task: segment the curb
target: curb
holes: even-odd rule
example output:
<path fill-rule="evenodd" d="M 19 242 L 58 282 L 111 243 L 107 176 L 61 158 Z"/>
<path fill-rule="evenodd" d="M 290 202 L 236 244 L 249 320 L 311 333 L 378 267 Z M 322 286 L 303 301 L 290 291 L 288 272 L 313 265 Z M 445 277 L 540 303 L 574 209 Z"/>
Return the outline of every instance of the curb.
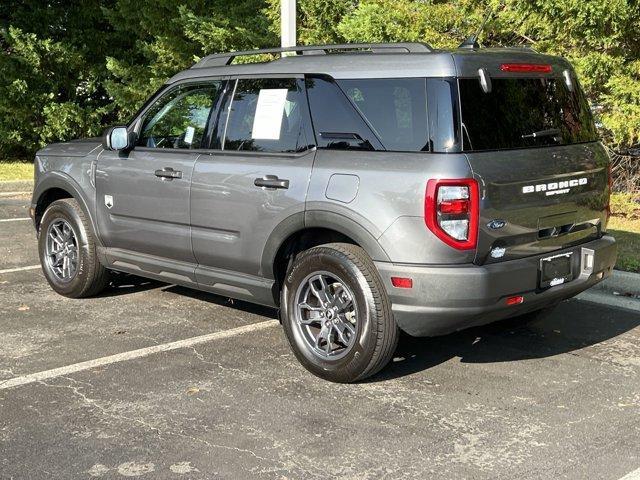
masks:
<path fill-rule="evenodd" d="M 11 192 L 32 192 L 34 187 L 34 182 L 31 180 L 20 180 L 16 181 L 0 181 L 0 193 Z"/>
<path fill-rule="evenodd" d="M 594 288 L 581 293 L 575 297 L 576 299 L 589 302 L 605 305 L 608 307 L 614 307 L 633 311 L 640 312 L 640 300 L 633 297 L 616 296 L 603 290 L 599 290 L 594 287 Z"/>
<path fill-rule="evenodd" d="M 576 296 L 577 299 L 619 308 L 640 312 L 640 274 L 615 270 L 610 277 L 586 291 Z"/>
<path fill-rule="evenodd" d="M 617 296 L 635 298 L 640 299 L 640 274 L 616 270 L 614 270 L 611 276 L 602 282 L 592 287 L 591 291 L 598 291 L 615 295 Z"/>

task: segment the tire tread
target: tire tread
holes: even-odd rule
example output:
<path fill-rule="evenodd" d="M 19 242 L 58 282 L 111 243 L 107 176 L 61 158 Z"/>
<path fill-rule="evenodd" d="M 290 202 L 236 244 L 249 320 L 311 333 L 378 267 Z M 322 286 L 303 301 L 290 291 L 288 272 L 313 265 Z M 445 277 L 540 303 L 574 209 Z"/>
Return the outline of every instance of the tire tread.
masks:
<path fill-rule="evenodd" d="M 81 289 L 68 296 L 75 298 L 84 298 L 94 296 L 103 290 L 108 284 L 110 280 L 110 272 L 100 262 L 97 253 L 97 242 L 89 221 L 76 199 L 72 198 L 66 198 L 57 200 L 50 205 L 47 210 L 51 209 L 57 205 L 64 205 L 68 208 L 74 211 L 81 222 L 87 239 L 87 246 L 89 254 L 86 264 L 87 270 L 87 275 Z"/>
<path fill-rule="evenodd" d="M 361 247 L 347 243 L 330 243 L 317 246 L 303 252 L 296 258 L 296 262 L 324 250 L 328 255 L 337 252 L 354 264 L 363 276 L 370 288 L 374 303 L 377 321 L 372 323 L 376 328 L 376 343 L 373 354 L 367 367 L 354 379 L 350 380 L 355 382 L 360 381 L 377 373 L 388 364 L 394 353 L 398 343 L 400 333 L 392 313 L 391 304 L 381 277 L 372 260 Z"/>

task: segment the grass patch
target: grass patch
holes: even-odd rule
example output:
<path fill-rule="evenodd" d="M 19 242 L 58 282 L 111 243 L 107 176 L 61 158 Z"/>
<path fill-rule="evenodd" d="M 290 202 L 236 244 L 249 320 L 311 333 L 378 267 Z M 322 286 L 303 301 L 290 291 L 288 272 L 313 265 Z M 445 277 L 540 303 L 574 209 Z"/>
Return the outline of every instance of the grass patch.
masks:
<path fill-rule="evenodd" d="M 34 167 L 33 162 L 19 161 L 0 161 L 0 181 L 25 180 L 33 180 L 34 172 Z"/>
<path fill-rule="evenodd" d="M 611 196 L 611 208 L 613 215 L 634 219 L 640 219 L 640 194 L 620 193 L 613 193 Z"/>
<path fill-rule="evenodd" d="M 618 257 L 616 265 L 616 269 L 633 272 L 640 273 L 640 218 L 627 218 L 616 216 L 610 218 L 608 229 L 608 233 L 613 235 L 617 242 L 618 248 Z"/>

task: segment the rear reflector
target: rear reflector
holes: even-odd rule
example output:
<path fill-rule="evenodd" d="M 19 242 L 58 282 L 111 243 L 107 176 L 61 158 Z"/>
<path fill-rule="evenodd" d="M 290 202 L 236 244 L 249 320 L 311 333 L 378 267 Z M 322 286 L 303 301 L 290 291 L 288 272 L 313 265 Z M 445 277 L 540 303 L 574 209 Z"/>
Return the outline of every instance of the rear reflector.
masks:
<path fill-rule="evenodd" d="M 506 299 L 506 305 L 510 306 L 517 305 L 524 303 L 524 297 L 522 296 L 513 296 Z"/>
<path fill-rule="evenodd" d="M 507 64 L 501 64 L 500 69 L 505 72 L 511 72 L 516 73 L 525 72 L 552 73 L 552 66 L 547 64 L 540 64 L 518 63 L 509 63 Z"/>
<path fill-rule="evenodd" d="M 391 277 L 391 281 L 393 286 L 397 288 L 408 288 L 408 289 L 412 288 L 412 280 L 411 278 L 399 277 Z"/>

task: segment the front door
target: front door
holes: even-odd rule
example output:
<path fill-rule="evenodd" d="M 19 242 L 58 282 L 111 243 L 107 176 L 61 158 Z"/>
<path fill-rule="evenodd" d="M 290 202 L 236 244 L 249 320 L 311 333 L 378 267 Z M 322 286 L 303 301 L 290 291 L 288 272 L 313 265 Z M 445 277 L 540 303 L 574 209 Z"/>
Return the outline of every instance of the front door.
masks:
<path fill-rule="evenodd" d="M 262 254 L 269 237 L 282 222 L 297 223 L 302 229 L 306 195 L 316 148 L 310 142 L 308 111 L 303 80 L 294 78 L 240 78 L 224 100 L 212 145 L 218 149 L 199 157 L 196 162 L 191 191 L 192 235 L 193 248 L 199 264 L 197 279 L 204 286 L 220 281 L 220 269 L 258 277 L 263 276 L 260 267 Z"/>
<path fill-rule="evenodd" d="M 181 262 L 195 263 L 190 236 L 190 187 L 195 163 L 199 155 L 198 150 L 206 147 L 209 117 L 220 91 L 221 81 L 212 81 L 203 83 L 183 84 L 164 92 L 146 111 L 138 122 L 139 132 L 136 146 L 129 152 L 104 151 L 99 157 L 96 174 L 97 214 L 99 232 L 105 246 L 121 252 L 143 254 Z"/>

